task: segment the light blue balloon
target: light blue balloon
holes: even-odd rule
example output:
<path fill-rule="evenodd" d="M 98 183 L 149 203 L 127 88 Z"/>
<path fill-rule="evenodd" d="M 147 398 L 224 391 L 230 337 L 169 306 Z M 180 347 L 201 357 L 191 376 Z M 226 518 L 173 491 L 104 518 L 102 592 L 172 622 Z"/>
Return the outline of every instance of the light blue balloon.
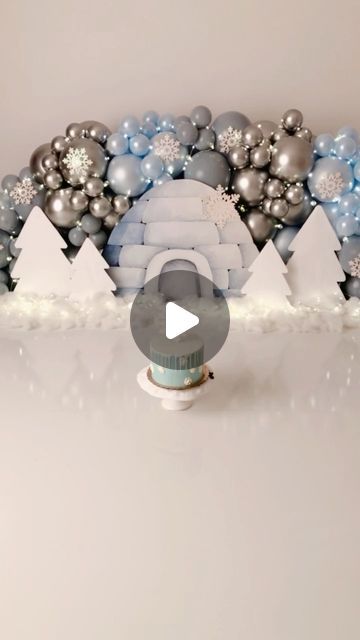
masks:
<path fill-rule="evenodd" d="M 333 150 L 335 146 L 335 141 L 332 135 L 327 133 L 323 133 L 316 137 L 315 142 L 315 151 L 319 156 L 324 157 L 330 155 Z"/>
<path fill-rule="evenodd" d="M 177 117 L 176 116 L 174 123 L 175 131 L 179 125 L 184 122 L 192 123 L 191 122 L 191 120 L 189 116 L 185 115 L 181 115 Z"/>
<path fill-rule="evenodd" d="M 335 143 L 335 152 L 338 157 L 342 159 L 349 160 L 354 156 L 357 151 L 357 145 L 355 141 L 351 138 L 347 136 L 340 137 Z"/>
<path fill-rule="evenodd" d="M 199 128 L 203 128 L 209 126 L 212 118 L 212 114 L 209 108 L 203 105 L 199 105 L 194 108 L 191 112 L 191 121 Z"/>
<path fill-rule="evenodd" d="M 360 143 L 360 135 L 358 131 L 353 127 L 349 125 L 347 125 L 341 128 L 340 128 L 337 134 L 337 138 L 339 138 L 345 136 L 352 138 L 358 146 Z"/>
<path fill-rule="evenodd" d="M 107 139 L 106 148 L 110 154 L 115 156 L 122 155 L 128 152 L 129 144 L 127 136 L 122 133 L 114 133 Z"/>
<path fill-rule="evenodd" d="M 148 153 L 149 149 L 149 140 L 143 133 L 139 133 L 130 139 L 130 151 L 135 155 L 142 157 Z"/>
<path fill-rule="evenodd" d="M 290 244 L 297 234 L 300 227 L 292 226 L 290 227 L 285 227 L 279 231 L 273 241 L 275 246 L 284 262 L 287 263 L 292 254 L 292 253 L 288 248 Z"/>
<path fill-rule="evenodd" d="M 172 176 L 166 173 L 164 173 L 161 177 L 155 180 L 153 184 L 156 188 L 157 187 L 161 186 L 167 182 L 173 180 Z"/>
<path fill-rule="evenodd" d="M 141 165 L 141 169 L 143 173 L 148 179 L 153 180 L 160 178 L 164 171 L 164 165 L 160 157 L 153 154 L 149 154 L 142 160 Z"/>
<path fill-rule="evenodd" d="M 174 131 L 175 125 L 174 126 L 175 118 L 172 114 L 167 113 L 167 114 L 162 115 L 159 120 L 159 126 L 161 131 Z"/>
<path fill-rule="evenodd" d="M 196 126 L 191 122 L 182 121 L 177 125 L 176 130 L 176 134 L 177 138 L 182 144 L 187 145 L 194 145 L 198 138 L 198 130 Z"/>
<path fill-rule="evenodd" d="M 312 196 L 320 202 L 338 202 L 344 194 L 352 190 L 354 184 L 352 167 L 346 161 L 333 157 L 320 158 L 316 161 L 312 171 L 309 176 L 307 183 Z"/>
<path fill-rule="evenodd" d="M 330 203 L 328 204 L 324 203 L 323 202 L 322 207 L 327 215 L 328 218 L 335 230 L 336 230 L 336 224 L 337 220 L 341 214 L 339 212 L 338 203 Z"/>
<path fill-rule="evenodd" d="M 150 139 L 157 134 L 157 128 L 155 124 L 151 122 L 145 122 L 141 125 L 140 129 L 143 134 L 148 138 Z"/>
<path fill-rule="evenodd" d="M 360 161 L 357 161 L 354 167 L 354 175 L 356 180 L 359 181 L 360 181 Z"/>
<path fill-rule="evenodd" d="M 128 115 L 121 122 L 119 128 L 119 132 L 124 134 L 129 137 L 135 136 L 138 132 L 140 128 L 140 124 L 138 119 L 134 116 Z"/>
<path fill-rule="evenodd" d="M 340 200 L 338 204 L 338 209 L 341 214 L 355 214 L 359 208 L 360 204 L 360 200 L 359 196 L 355 193 L 351 192 L 352 193 L 345 194 Z"/>
<path fill-rule="evenodd" d="M 128 154 L 114 157 L 110 162 L 108 167 L 107 178 L 112 189 L 115 193 L 132 197 L 140 195 L 146 191 L 149 181 L 142 172 L 141 167 L 141 159 L 133 155 Z"/>
<path fill-rule="evenodd" d="M 339 260 L 341 265 L 343 269 L 347 274 L 351 274 L 351 269 L 350 262 L 356 258 L 360 253 L 360 237 L 356 236 L 351 237 L 343 241 L 341 249 L 338 254 Z"/>
<path fill-rule="evenodd" d="M 159 121 L 159 115 L 156 111 L 152 110 L 149 110 L 144 113 L 143 117 L 143 121 L 146 123 L 151 123 L 157 126 Z"/>
<path fill-rule="evenodd" d="M 352 236 L 357 233 L 358 229 L 358 224 L 354 216 L 350 215 L 343 215 L 345 216 L 340 216 L 336 222 L 336 229 L 337 233 L 340 238 L 348 237 Z"/>
<path fill-rule="evenodd" d="M 184 146 L 179 144 L 179 142 L 176 137 L 175 133 L 169 132 L 161 132 L 152 139 L 151 144 L 152 149 L 155 155 L 160 155 L 164 164 L 165 172 L 174 177 L 176 177 L 182 173 L 185 167 L 188 154 L 188 149 Z M 166 148 L 169 144 L 173 146 L 174 154 L 177 156 L 171 160 L 170 156 L 166 158 Z"/>

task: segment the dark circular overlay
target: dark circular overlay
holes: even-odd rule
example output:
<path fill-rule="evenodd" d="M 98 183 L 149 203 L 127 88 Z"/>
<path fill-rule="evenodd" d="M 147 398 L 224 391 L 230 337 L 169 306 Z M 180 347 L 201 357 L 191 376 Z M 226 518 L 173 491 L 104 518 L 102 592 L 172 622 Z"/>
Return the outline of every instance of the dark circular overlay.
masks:
<path fill-rule="evenodd" d="M 230 321 L 229 309 L 224 295 L 211 280 L 197 273 L 185 270 L 176 269 L 164 272 L 148 281 L 145 285 L 143 290 L 136 295 L 131 309 L 130 324 L 133 339 L 142 353 L 151 361 L 151 345 L 161 339 L 168 343 L 179 344 L 179 355 L 184 346 L 184 342 L 195 338 L 202 343 L 203 351 L 203 364 L 207 362 L 217 354 L 225 342 L 229 331 Z M 167 302 L 174 302 L 181 307 L 199 318 L 199 324 L 185 332 L 174 341 L 166 339 L 166 306 Z"/>

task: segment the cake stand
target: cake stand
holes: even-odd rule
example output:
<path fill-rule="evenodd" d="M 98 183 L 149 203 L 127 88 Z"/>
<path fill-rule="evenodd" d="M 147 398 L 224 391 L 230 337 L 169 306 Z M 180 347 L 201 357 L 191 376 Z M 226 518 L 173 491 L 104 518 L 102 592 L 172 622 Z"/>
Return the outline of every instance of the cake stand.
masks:
<path fill-rule="evenodd" d="M 209 375 L 209 370 L 207 366 L 204 366 L 204 374 L 200 383 L 188 389 L 177 390 L 164 388 L 157 385 L 148 377 L 148 367 L 143 368 L 137 375 L 137 380 L 140 387 L 151 396 L 161 399 L 161 405 L 165 410 L 176 411 L 182 411 L 191 407 L 196 399 L 208 392 L 211 385 L 211 381 Z"/>

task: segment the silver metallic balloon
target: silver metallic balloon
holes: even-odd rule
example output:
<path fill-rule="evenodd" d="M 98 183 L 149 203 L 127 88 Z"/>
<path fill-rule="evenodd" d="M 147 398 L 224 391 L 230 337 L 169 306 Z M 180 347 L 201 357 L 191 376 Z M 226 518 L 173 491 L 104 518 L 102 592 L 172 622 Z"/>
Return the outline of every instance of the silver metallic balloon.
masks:
<path fill-rule="evenodd" d="M 124 214 L 128 211 L 130 207 L 130 203 L 129 199 L 125 196 L 121 195 L 116 195 L 112 200 L 112 206 L 114 210 L 117 214 L 123 215 Z"/>
<path fill-rule="evenodd" d="M 271 139 L 274 133 L 277 129 L 278 125 L 272 121 L 266 120 L 259 120 L 254 123 L 262 132 L 264 138 L 267 139 Z"/>
<path fill-rule="evenodd" d="M 261 204 L 261 210 L 267 215 L 271 215 L 271 208 L 272 202 L 273 200 L 269 198 L 264 198 L 264 199 Z"/>
<path fill-rule="evenodd" d="M 111 209 L 111 203 L 106 197 L 102 196 L 97 197 L 90 200 L 89 209 L 93 216 L 97 218 L 104 218 L 110 213 Z"/>
<path fill-rule="evenodd" d="M 229 163 L 231 167 L 239 169 L 243 169 L 249 165 L 249 150 L 243 146 L 239 145 L 232 147 L 229 152 L 227 157 Z"/>
<path fill-rule="evenodd" d="M 285 187 L 284 183 L 280 180 L 276 178 L 273 178 L 268 180 L 266 184 L 264 189 L 265 193 L 268 198 L 276 198 L 281 197 L 284 192 L 285 188 Z"/>
<path fill-rule="evenodd" d="M 289 210 L 289 205 L 287 201 L 283 198 L 276 198 L 272 200 L 272 201 L 270 210 L 272 215 L 277 218 L 281 219 L 284 218 L 287 214 Z"/>
<path fill-rule="evenodd" d="M 268 165 L 271 159 L 271 148 L 269 142 L 265 142 L 252 149 L 250 153 L 250 160 L 252 165 L 256 168 L 263 168 Z"/>
<path fill-rule="evenodd" d="M 61 173 L 59 171 L 52 169 L 51 169 L 45 174 L 44 178 L 44 182 L 45 186 L 49 189 L 55 190 L 59 188 L 60 188 L 61 184 L 62 184 L 63 180 Z"/>
<path fill-rule="evenodd" d="M 73 190 L 73 192 L 70 198 L 70 201 L 71 205 L 76 212 L 83 212 L 87 209 L 88 205 L 88 200 L 89 202 L 87 195 L 83 192 L 79 190 Z"/>
<path fill-rule="evenodd" d="M 288 137 L 288 133 L 283 129 L 284 128 L 278 127 L 276 131 L 274 133 L 272 137 L 273 142 L 276 142 L 284 138 L 286 138 Z"/>
<path fill-rule="evenodd" d="M 297 109 L 288 109 L 284 114 L 282 118 L 282 124 L 285 129 L 289 132 L 293 132 L 301 127 L 303 122 L 303 116 L 301 112 Z"/>
<path fill-rule="evenodd" d="M 100 178 L 94 177 L 92 177 L 85 181 L 84 186 L 84 191 L 87 195 L 91 197 L 95 197 L 101 194 L 104 188 L 104 182 Z"/>
<path fill-rule="evenodd" d="M 288 182 L 293 183 L 305 180 L 310 172 L 312 168 L 314 161 L 313 147 L 307 140 L 293 136 L 289 136 L 281 139 L 273 145 L 272 158 L 270 168 L 270 174 Z"/>
<path fill-rule="evenodd" d="M 240 195 L 240 198 L 252 206 L 259 204 L 264 198 L 264 187 L 268 178 L 268 173 L 252 168 L 247 168 L 249 169 L 238 170 L 234 172 L 230 187 L 232 191 Z"/>
<path fill-rule="evenodd" d="M 46 170 L 47 171 L 53 169 L 57 169 L 58 167 L 58 161 L 56 156 L 52 153 L 45 155 L 42 161 L 42 165 Z"/>
<path fill-rule="evenodd" d="M 104 150 L 98 143 L 93 140 L 82 138 L 76 138 L 70 141 L 60 155 L 60 167 L 64 177 L 72 186 L 76 186 L 85 182 L 90 177 L 101 177 L 105 174 L 107 162 Z"/>
<path fill-rule="evenodd" d="M 77 123 L 70 123 L 66 128 L 66 136 L 70 138 L 75 138 L 83 136 L 85 133 L 84 127 L 81 124 Z"/>
<path fill-rule="evenodd" d="M 276 235 L 273 241 L 275 246 L 284 262 L 287 263 L 292 254 L 288 248 L 290 244 L 299 231 L 299 227 L 292 226 L 290 227 L 285 227 L 279 230 Z"/>
<path fill-rule="evenodd" d="M 261 129 L 254 124 L 250 124 L 243 130 L 242 135 L 242 143 L 246 146 L 252 149 L 258 145 L 263 141 L 263 135 Z"/>
<path fill-rule="evenodd" d="M 312 141 L 313 135 L 311 130 L 307 128 L 302 128 L 295 132 L 295 136 L 301 138 L 302 138 L 310 142 Z"/>
<path fill-rule="evenodd" d="M 66 146 L 67 142 L 66 138 L 63 136 L 56 136 L 51 142 L 51 149 L 53 153 L 55 153 L 60 154 Z"/>
<path fill-rule="evenodd" d="M 110 231 L 115 227 L 119 220 L 121 216 L 117 213 L 115 211 L 111 211 L 104 219 L 103 222 L 104 228 Z"/>
<path fill-rule="evenodd" d="M 299 226 L 304 223 L 311 213 L 316 203 L 312 199 L 308 191 L 305 191 L 304 198 L 300 204 L 296 205 L 290 205 L 288 212 L 283 220 L 284 224 L 291 226 Z"/>
<path fill-rule="evenodd" d="M 214 151 L 201 151 L 192 157 L 185 169 L 185 178 L 199 181 L 215 188 L 220 185 L 226 188 L 229 183 L 231 171 L 228 163 L 225 157 L 221 154 Z"/>
<path fill-rule="evenodd" d="M 9 174 L 5 176 L 2 180 L 1 184 L 1 188 L 8 193 L 16 186 L 19 180 L 18 176 Z"/>
<path fill-rule="evenodd" d="M 346 281 L 344 286 L 345 292 L 348 297 L 355 297 L 360 298 L 360 279 L 356 277 L 349 277 Z"/>
<path fill-rule="evenodd" d="M 275 220 L 269 216 L 266 215 L 258 209 L 254 209 L 249 213 L 245 215 L 243 219 L 249 230 L 255 242 L 262 243 L 269 239 L 273 238 L 276 232 Z"/>
<path fill-rule="evenodd" d="M 102 144 L 106 142 L 107 138 L 112 134 L 108 127 L 104 124 L 100 122 L 92 120 L 88 120 L 81 123 L 81 125 L 85 131 L 87 136 L 93 140 Z"/>
<path fill-rule="evenodd" d="M 301 203 L 304 199 L 305 194 L 304 187 L 300 184 L 294 184 L 289 187 L 288 188 L 285 193 L 285 197 L 288 203 L 293 205 L 297 205 Z"/>
<path fill-rule="evenodd" d="M 70 200 L 73 193 L 73 188 L 67 188 L 65 189 L 61 189 L 54 191 L 48 191 L 45 198 L 45 204 L 44 206 L 46 214 L 53 224 L 61 228 L 70 228 L 74 227 L 81 217 L 81 213 L 74 211 Z"/>
<path fill-rule="evenodd" d="M 43 178 L 47 170 L 43 165 L 43 161 L 44 157 L 51 153 L 51 146 L 49 143 L 45 143 L 36 148 L 32 154 L 29 163 L 31 171 L 33 175 L 37 182 L 43 183 Z"/>

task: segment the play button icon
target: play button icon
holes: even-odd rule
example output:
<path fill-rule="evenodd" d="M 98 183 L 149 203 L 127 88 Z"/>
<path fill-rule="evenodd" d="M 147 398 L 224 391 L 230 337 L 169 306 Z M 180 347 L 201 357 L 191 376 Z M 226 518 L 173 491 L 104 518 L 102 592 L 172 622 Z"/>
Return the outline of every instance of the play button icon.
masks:
<path fill-rule="evenodd" d="M 181 335 L 199 324 L 199 317 L 183 308 L 174 302 L 166 303 L 166 338 L 171 340 Z"/>
<path fill-rule="evenodd" d="M 223 345 L 228 335 L 230 320 L 228 305 L 223 294 L 212 281 L 196 272 L 182 269 L 174 269 L 164 272 L 146 282 L 143 290 L 138 292 L 131 307 L 130 324 L 132 335 L 138 347 L 151 362 L 152 345 L 161 339 L 162 345 L 167 344 L 176 361 L 176 348 L 178 344 L 179 352 L 183 349 L 185 341 L 195 341 L 202 344 L 203 365 L 216 355 Z"/>

